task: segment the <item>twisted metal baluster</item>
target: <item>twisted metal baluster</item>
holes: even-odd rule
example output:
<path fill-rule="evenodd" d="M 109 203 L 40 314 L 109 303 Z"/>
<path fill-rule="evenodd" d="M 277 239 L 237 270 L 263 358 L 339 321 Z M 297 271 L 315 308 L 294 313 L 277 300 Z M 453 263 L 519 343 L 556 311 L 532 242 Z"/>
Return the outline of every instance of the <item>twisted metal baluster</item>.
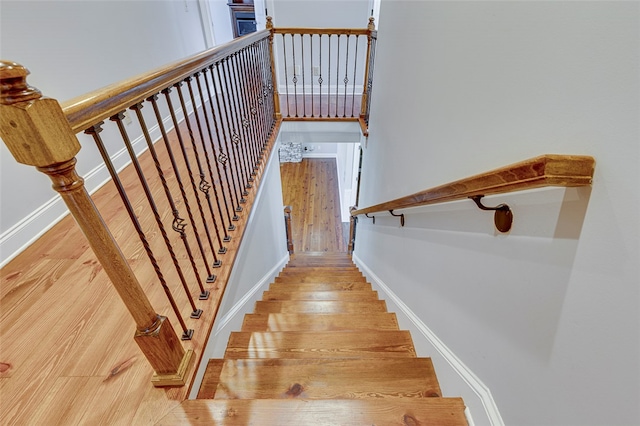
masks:
<path fill-rule="evenodd" d="M 292 80 L 294 84 L 294 91 L 295 113 L 295 117 L 298 118 L 298 112 L 297 91 L 297 80 L 298 82 L 296 68 L 295 50 L 296 52 L 295 45 L 295 35 L 291 33 L 292 46 L 292 50 L 294 69 L 294 76 Z"/>
<path fill-rule="evenodd" d="M 231 185 L 233 182 L 233 186 L 236 191 L 236 202 L 237 200 L 235 211 L 240 212 L 243 210 L 239 203 L 244 203 L 248 201 L 238 195 L 238 187 L 236 184 L 235 174 L 231 173 L 231 180 L 227 172 L 226 162 L 224 166 L 225 175 L 227 178 L 227 188 L 231 194 Z M 225 122 L 230 133 L 233 132 L 234 136 L 229 137 L 240 137 L 235 130 L 236 129 L 231 127 L 231 120 L 229 120 L 229 115 L 226 96 L 222 96 L 222 105 L 218 102 L 218 112 L 221 121 L 222 119 L 222 110 L 224 107 L 224 116 Z M 220 73 L 220 62 L 215 64 L 216 72 L 220 86 L 220 90 L 223 91 L 222 84 L 222 77 Z M 225 132 L 223 130 L 223 137 L 225 145 L 228 145 L 228 140 Z M 225 85 L 228 94 L 229 92 L 229 87 Z M 241 178 L 238 175 L 238 180 Z"/>
<path fill-rule="evenodd" d="M 200 318 L 203 310 L 197 309 L 195 305 L 178 260 L 171 243 L 168 237 L 147 183 L 141 168 L 139 168 L 139 177 L 150 203 L 165 243 L 180 279 L 182 285 L 188 298 L 193 310 L 190 318 Z M 143 104 L 141 102 L 129 107 L 135 111 L 140 125 L 142 129 L 146 143 L 152 156 L 153 160 L 164 190 L 171 207 L 174 218 L 173 225 L 182 220 L 179 216 L 174 204 L 169 190 L 151 138 L 142 113 Z M 138 164 L 137 159 L 131 160 Z"/>
<path fill-rule="evenodd" d="M 322 74 L 322 56 L 323 58 L 322 51 L 322 34 L 320 34 L 319 37 L 319 75 L 318 79 L 319 89 L 319 115 L 321 119 L 323 117 L 322 110 L 322 85 L 323 81 Z"/>
<path fill-rule="evenodd" d="M 206 181 L 193 136 L 191 126 L 180 88 L 183 82 L 173 84 L 177 89 L 187 128 L 190 136 L 197 165 L 198 165 L 200 181 L 199 185 L 196 184 L 190 162 L 187 153 L 174 109 L 170 94 L 171 89 L 166 87 L 162 92 L 165 96 L 176 132 L 185 164 L 188 172 L 193 193 L 196 200 L 205 233 L 212 251 L 214 250 L 207 222 L 200 198 L 198 195 L 198 190 L 204 193 L 207 200 L 209 200 L 209 196 L 208 192 L 210 185 Z M 208 274 L 207 283 L 215 283 L 216 277 L 210 270 L 203 247 L 198 234 L 196 230 L 196 237 Z M 194 218 L 190 216 L 191 222 L 195 224 Z"/>
<path fill-rule="evenodd" d="M 141 226 L 122 183 L 101 138 L 99 134 L 102 130 L 103 121 L 85 130 L 84 133 L 92 136 L 110 174 L 131 221 L 137 233 L 145 251 L 154 269 L 162 287 L 183 331 L 181 338 L 183 340 L 191 340 L 193 333 L 193 329 L 188 329 L 180 313 L 169 287 Z M 121 120 L 125 117 L 123 111 L 111 117 L 111 121 L 116 121 L 123 139 L 129 140 Z"/>
<path fill-rule="evenodd" d="M 336 63 L 337 61 L 336 68 L 336 99 L 336 112 L 335 116 L 337 119 L 338 115 L 338 108 L 339 100 L 338 102 L 339 90 L 339 73 L 340 51 L 340 34 L 338 34 L 337 37 L 337 52 Z"/>
<path fill-rule="evenodd" d="M 343 80 L 344 84 L 343 110 L 343 118 L 346 117 L 347 92 L 347 86 L 349 81 L 348 76 L 349 51 L 350 36 L 348 34 L 347 36 L 345 60 L 345 76 Z"/>
<path fill-rule="evenodd" d="M 251 145 L 253 129 L 249 117 L 249 113 L 246 108 L 247 101 L 251 103 L 250 95 L 247 93 L 246 80 L 242 78 L 242 81 L 238 82 L 236 72 L 236 82 L 235 86 L 238 90 L 238 97 L 242 93 L 243 103 L 237 102 L 235 106 L 235 116 L 241 119 L 245 144 L 250 148 Z M 252 155 L 252 161 L 254 162 L 254 166 L 253 170 L 248 178 L 248 182 L 253 182 L 254 180 L 253 176 L 255 176 L 257 158 Z M 247 182 L 246 189 L 251 188 L 252 184 Z M 251 149 L 245 149 L 246 152 L 253 153 Z M 250 165 L 248 165 L 247 174 L 249 174 Z M 234 71 L 237 71 L 234 62 Z M 245 191 L 247 196 L 248 192 Z"/>
<path fill-rule="evenodd" d="M 230 112 L 231 120 L 226 116 L 228 126 L 230 131 L 234 131 L 231 139 L 239 154 L 240 152 L 239 148 L 242 144 L 243 140 L 247 139 L 242 135 L 244 129 L 238 114 L 239 94 L 239 89 L 238 84 L 234 87 L 231 79 L 231 75 L 236 73 L 230 69 L 233 65 L 232 58 L 236 55 L 234 54 L 227 58 L 222 64 L 222 76 L 224 80 L 224 85 L 227 91 L 229 103 L 228 104 Z M 238 185 L 241 190 L 242 196 L 241 203 L 248 201 L 244 198 L 250 193 L 246 191 L 253 185 L 249 184 L 254 180 L 249 176 L 249 168 L 250 160 L 248 159 L 246 150 L 242 150 L 243 156 L 235 155 L 236 160 L 234 163 Z M 227 145 L 227 152 L 231 153 L 232 149 Z M 222 85 L 222 79 L 219 84 Z M 229 125 L 233 122 L 233 126 Z M 247 172 L 245 176 L 245 168 Z"/>
<path fill-rule="evenodd" d="M 287 59 L 286 50 L 286 36 L 283 32 L 282 36 L 283 52 L 284 63 L 285 85 L 286 97 L 287 113 L 287 117 L 291 117 L 290 110 L 289 94 L 288 85 L 288 80 L 289 82 L 288 75 Z"/>
<path fill-rule="evenodd" d="M 261 53 L 257 48 L 257 44 L 253 43 L 242 58 L 241 65 L 243 69 L 243 75 L 246 75 L 251 83 L 249 90 L 254 89 L 247 95 L 250 102 L 250 112 L 256 125 L 252 127 L 253 133 L 252 138 L 248 141 L 247 148 L 252 154 L 252 157 L 258 161 L 261 157 L 258 147 L 257 141 L 263 129 L 264 124 L 259 110 L 262 100 L 262 82 L 258 77 L 257 66 L 247 66 L 247 56 L 255 58 L 258 66 L 264 66 L 262 59 Z"/>
<path fill-rule="evenodd" d="M 300 67 L 302 74 L 302 88 L 303 96 L 302 94 L 303 114 L 303 118 L 306 118 L 306 99 L 305 78 L 304 55 L 304 34 L 300 34 L 301 57 L 301 67 Z"/>
<path fill-rule="evenodd" d="M 247 54 L 256 60 L 256 66 L 248 66 L 245 62 L 244 66 L 252 84 L 253 92 L 248 95 L 252 104 L 251 113 L 257 123 L 257 127 L 255 128 L 254 137 L 249 140 L 248 144 L 248 148 L 251 152 L 255 164 L 261 160 L 262 156 L 262 151 L 260 150 L 259 139 L 264 127 L 263 118 L 261 113 L 261 108 L 264 104 L 263 93 L 263 82 L 261 75 L 264 65 L 264 59 L 261 50 L 258 49 L 259 44 L 255 43 L 250 46 Z M 255 176 L 257 170 L 253 169 L 252 175 Z"/>
<path fill-rule="evenodd" d="M 355 46 L 354 62 L 353 83 L 352 99 L 351 114 L 352 119 L 354 116 L 353 111 L 354 113 L 355 98 L 356 80 L 356 76 L 358 60 L 358 41 L 359 35 L 356 35 Z"/>
<path fill-rule="evenodd" d="M 208 205 L 210 214 L 212 219 L 218 242 L 220 242 L 218 228 L 218 224 L 211 201 L 210 196 L 209 189 L 213 188 L 215 198 L 220 215 L 220 219 L 224 228 L 224 222 L 212 168 L 207 151 L 204 137 L 200 120 L 200 115 L 197 109 L 197 105 L 191 82 L 193 77 L 188 77 L 183 81 L 186 81 L 190 100 L 194 109 L 193 115 L 195 118 L 200 142 L 207 167 L 211 184 L 204 180 L 204 176 L 202 168 L 198 159 L 198 164 L 200 168 L 201 180 L 199 188 L 205 195 Z M 190 124 L 190 120 L 186 120 L 190 135 L 192 146 L 197 159 L 198 157 L 198 151 Z M 214 262 L 213 267 L 216 268 L 222 266 L 222 261 L 216 257 L 216 252 L 210 239 L 209 240 L 214 258 Z M 186 111 L 185 102 L 181 90 L 178 90 L 183 110 Z"/>
<path fill-rule="evenodd" d="M 210 160 L 205 143 L 205 140 L 200 119 L 199 114 L 195 109 L 196 103 L 195 97 L 191 83 L 192 78 L 190 76 L 185 80 L 187 83 L 190 99 L 194 108 L 194 115 L 196 119 L 196 124 L 198 129 L 199 139 L 203 150 L 203 154 L 205 158 L 211 181 L 211 187 L 213 187 L 215 200 L 220 214 L 220 218 L 224 225 L 224 217 L 222 212 L 217 189 Z M 232 222 L 226 197 L 223 192 L 223 197 L 225 204 L 225 208 L 229 222 L 229 230 L 234 230 L 235 226 Z M 209 209 L 216 229 L 216 233 L 219 242 L 220 238 L 217 229 L 217 223 L 213 209 L 209 198 L 206 199 L 209 201 Z M 220 177 L 220 174 L 218 164 L 214 162 L 217 174 Z M 220 178 L 220 186 L 222 191 L 222 182 Z M 197 148 L 193 150 L 197 153 Z"/>
<path fill-rule="evenodd" d="M 313 34 L 310 34 L 310 68 L 311 74 L 310 72 L 311 90 L 311 116 L 313 119 L 314 115 L 314 85 L 313 78 L 314 74 L 313 63 Z"/>
<path fill-rule="evenodd" d="M 206 103 L 200 79 L 200 73 L 194 73 L 195 79 L 198 88 L 198 92 L 200 97 L 204 120 L 206 126 L 209 139 L 209 144 L 211 148 L 214 160 L 214 161 L 219 158 L 217 153 L 209 118 L 206 108 Z M 219 167 L 216 162 L 216 169 L 223 198 L 226 200 L 222 184 L 223 182 Z M 219 254 L 226 253 L 226 248 L 223 246 L 218 228 L 216 226 L 216 233 L 218 241 L 220 245 Z M 209 93 L 210 103 L 211 115 L 215 120 L 215 113 L 212 100 Z M 218 193 L 216 189 L 215 193 L 218 206 L 220 206 L 218 197 Z M 203 138 L 202 142 L 205 154 L 207 152 Z M 208 85 L 205 78 L 205 84 L 207 87 L 207 91 L 209 91 Z M 228 236 L 225 228 L 225 240 Z M 238 220 L 234 215 L 233 220 Z"/>
<path fill-rule="evenodd" d="M 331 95 L 330 91 L 331 69 L 331 42 L 332 34 L 328 34 L 328 65 L 327 74 L 328 78 L 327 85 L 327 117 L 331 117 Z"/>
<path fill-rule="evenodd" d="M 213 139 L 209 122 L 209 118 L 205 116 L 211 144 L 214 156 L 219 163 L 223 164 L 224 174 L 228 184 L 228 176 L 226 166 L 226 158 L 229 154 L 224 152 L 218 127 L 218 121 L 219 115 L 217 115 L 214 107 L 215 103 L 219 106 L 220 101 L 218 96 L 212 97 L 210 84 L 207 77 L 210 72 L 212 83 L 215 87 L 215 78 L 213 73 L 207 68 L 203 68 L 202 73 L 205 87 L 210 104 L 211 120 L 212 118 L 215 128 L 216 136 L 216 140 Z M 216 164 L 220 181 L 221 190 L 223 198 L 225 198 L 225 206 L 226 204 L 226 198 L 222 182 L 219 166 Z M 231 241 L 231 237 L 225 229 L 224 234 L 224 241 L 227 242 Z M 226 140 L 226 135 L 223 127 L 222 132 L 223 136 Z M 219 154 L 216 154 L 216 142 L 217 142 Z M 233 220 L 237 220 L 234 215 Z"/>
<path fill-rule="evenodd" d="M 157 103 L 158 95 L 153 95 L 146 100 L 151 102 L 158 124 L 175 176 L 190 221 L 194 232 L 195 237 L 209 276 L 212 274 L 207 264 L 204 249 L 202 245 L 198 230 L 191 209 L 178 167 L 163 122 Z M 177 217 L 178 212 L 173 202 L 173 198 L 169 192 L 167 196 L 174 211 L 174 217 L 173 230 L 179 233 L 184 245 L 197 282 L 201 292 L 199 299 L 204 300 L 208 299 L 210 292 L 204 289 L 197 266 L 194 259 L 192 252 L 185 230 L 187 225 L 182 218 Z M 168 89 L 163 90 L 165 97 L 168 97 Z M 179 134 L 179 129 L 177 125 L 175 128 L 176 134 Z M 190 166 L 187 167 L 190 172 Z M 171 113 L 173 116 L 173 109 Z"/>

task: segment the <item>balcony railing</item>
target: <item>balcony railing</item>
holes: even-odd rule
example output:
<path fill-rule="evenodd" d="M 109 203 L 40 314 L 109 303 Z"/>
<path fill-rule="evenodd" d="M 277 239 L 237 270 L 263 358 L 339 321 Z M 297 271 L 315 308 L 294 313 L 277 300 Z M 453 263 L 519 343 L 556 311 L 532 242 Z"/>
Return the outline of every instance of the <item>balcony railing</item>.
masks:
<path fill-rule="evenodd" d="M 269 19 L 268 28 L 197 55 L 62 103 L 46 97 L 27 83 L 28 69 L 8 61 L 0 62 L 0 135 L 17 161 L 31 166 L 48 175 L 82 230 L 136 324 L 135 340 L 155 371 L 154 386 L 180 386 L 190 381 L 193 353 L 201 356 L 237 251 L 262 172 L 276 139 L 282 116 L 293 119 L 290 108 L 301 101 L 298 119 L 365 120 L 368 115 L 375 33 L 372 22 L 367 30 L 274 30 Z M 95 144 L 109 172 L 127 218 L 102 218 L 75 167 L 81 142 Z M 163 310 L 154 308 L 127 259 L 140 254 L 147 259 L 164 294 Z M 291 82 L 279 81 L 276 74 L 294 72 L 299 77 L 313 76 L 316 65 L 320 73 L 339 73 L 325 83 L 293 82 L 293 98 L 286 94 Z M 279 47 L 290 50 L 280 59 L 272 53 L 279 50 L 277 36 L 295 38 L 315 34 L 306 50 L 295 50 L 295 55 L 307 55 L 295 63 L 287 40 Z M 112 159 L 126 156 L 131 165 L 124 169 Z M 324 48 L 344 51 L 344 55 L 324 56 Z M 286 88 L 282 105 L 279 99 L 278 87 Z M 218 290 L 214 301 L 210 299 L 214 285 Z M 158 312 L 172 312 L 166 317 Z"/>

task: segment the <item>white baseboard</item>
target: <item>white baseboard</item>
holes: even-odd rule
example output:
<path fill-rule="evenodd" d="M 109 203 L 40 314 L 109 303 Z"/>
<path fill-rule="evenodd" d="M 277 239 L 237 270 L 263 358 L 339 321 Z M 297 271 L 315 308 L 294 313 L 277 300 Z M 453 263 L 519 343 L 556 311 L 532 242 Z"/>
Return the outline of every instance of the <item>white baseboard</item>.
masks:
<path fill-rule="evenodd" d="M 386 297 L 394 303 L 399 308 L 401 312 L 415 327 L 421 334 L 423 338 L 427 340 L 448 363 L 451 367 L 474 393 L 478 396 L 485 410 L 486 416 L 490 424 L 496 426 L 505 426 L 494 399 L 489 389 L 429 328 L 374 272 L 354 253 L 352 256 L 354 262 L 373 283 L 385 293 Z M 467 418 L 471 418 L 470 412 L 466 412 Z"/>
<path fill-rule="evenodd" d="M 290 256 L 287 254 L 269 271 L 246 293 L 238 300 L 220 320 L 216 322 L 216 325 L 212 333 L 215 338 L 229 323 L 236 315 L 248 313 L 251 308 L 253 307 L 245 308 L 245 306 L 261 288 L 273 282 L 275 277 L 285 266 L 288 263 Z"/>

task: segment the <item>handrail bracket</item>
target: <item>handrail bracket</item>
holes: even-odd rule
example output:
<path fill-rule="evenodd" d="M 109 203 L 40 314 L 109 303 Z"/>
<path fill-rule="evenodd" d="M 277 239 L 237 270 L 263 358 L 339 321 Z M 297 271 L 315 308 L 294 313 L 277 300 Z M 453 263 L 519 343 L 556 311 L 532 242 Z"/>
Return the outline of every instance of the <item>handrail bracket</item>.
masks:
<path fill-rule="evenodd" d="M 507 204 L 500 204 L 495 207 L 488 207 L 482 204 L 481 200 L 485 195 L 477 195 L 468 198 L 472 199 L 481 210 L 490 211 L 495 211 L 494 216 L 494 222 L 496 227 L 500 232 L 504 233 L 508 232 L 511 228 L 513 220 L 513 214 L 510 208 Z"/>
<path fill-rule="evenodd" d="M 389 212 L 392 216 L 396 217 L 400 217 L 400 221 L 401 227 L 404 227 L 405 223 L 405 219 L 404 214 L 394 214 L 394 212 L 393 210 L 389 210 Z"/>

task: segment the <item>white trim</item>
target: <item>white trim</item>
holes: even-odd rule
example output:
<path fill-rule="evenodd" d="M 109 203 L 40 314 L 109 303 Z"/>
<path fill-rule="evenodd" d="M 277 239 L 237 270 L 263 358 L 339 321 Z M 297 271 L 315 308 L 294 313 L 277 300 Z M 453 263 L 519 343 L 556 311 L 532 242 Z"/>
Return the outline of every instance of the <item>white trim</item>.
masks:
<path fill-rule="evenodd" d="M 385 293 L 387 297 L 395 303 L 401 311 L 438 352 L 449 364 L 452 368 L 476 394 L 484 406 L 487 417 L 493 426 L 505 426 L 501 415 L 489 389 L 420 319 L 383 281 L 365 265 L 355 253 L 351 256 L 354 262 L 370 279 L 376 283 L 381 290 Z"/>
<path fill-rule="evenodd" d="M 303 153 L 302 158 L 322 158 L 329 159 L 334 158 L 332 159 L 337 159 L 337 153 L 306 153 L 308 154 Z"/>
<path fill-rule="evenodd" d="M 242 298 L 238 300 L 224 316 L 217 322 L 213 332 L 213 336 L 217 336 L 238 313 L 245 313 L 242 309 L 262 287 L 271 283 L 276 275 L 289 261 L 289 254 L 286 254 L 279 262 L 256 283 Z"/>
<path fill-rule="evenodd" d="M 208 50 L 216 45 L 215 40 L 213 29 L 213 23 L 211 17 L 211 11 L 209 3 L 209 0 L 198 0 L 199 10 L 206 47 Z"/>

